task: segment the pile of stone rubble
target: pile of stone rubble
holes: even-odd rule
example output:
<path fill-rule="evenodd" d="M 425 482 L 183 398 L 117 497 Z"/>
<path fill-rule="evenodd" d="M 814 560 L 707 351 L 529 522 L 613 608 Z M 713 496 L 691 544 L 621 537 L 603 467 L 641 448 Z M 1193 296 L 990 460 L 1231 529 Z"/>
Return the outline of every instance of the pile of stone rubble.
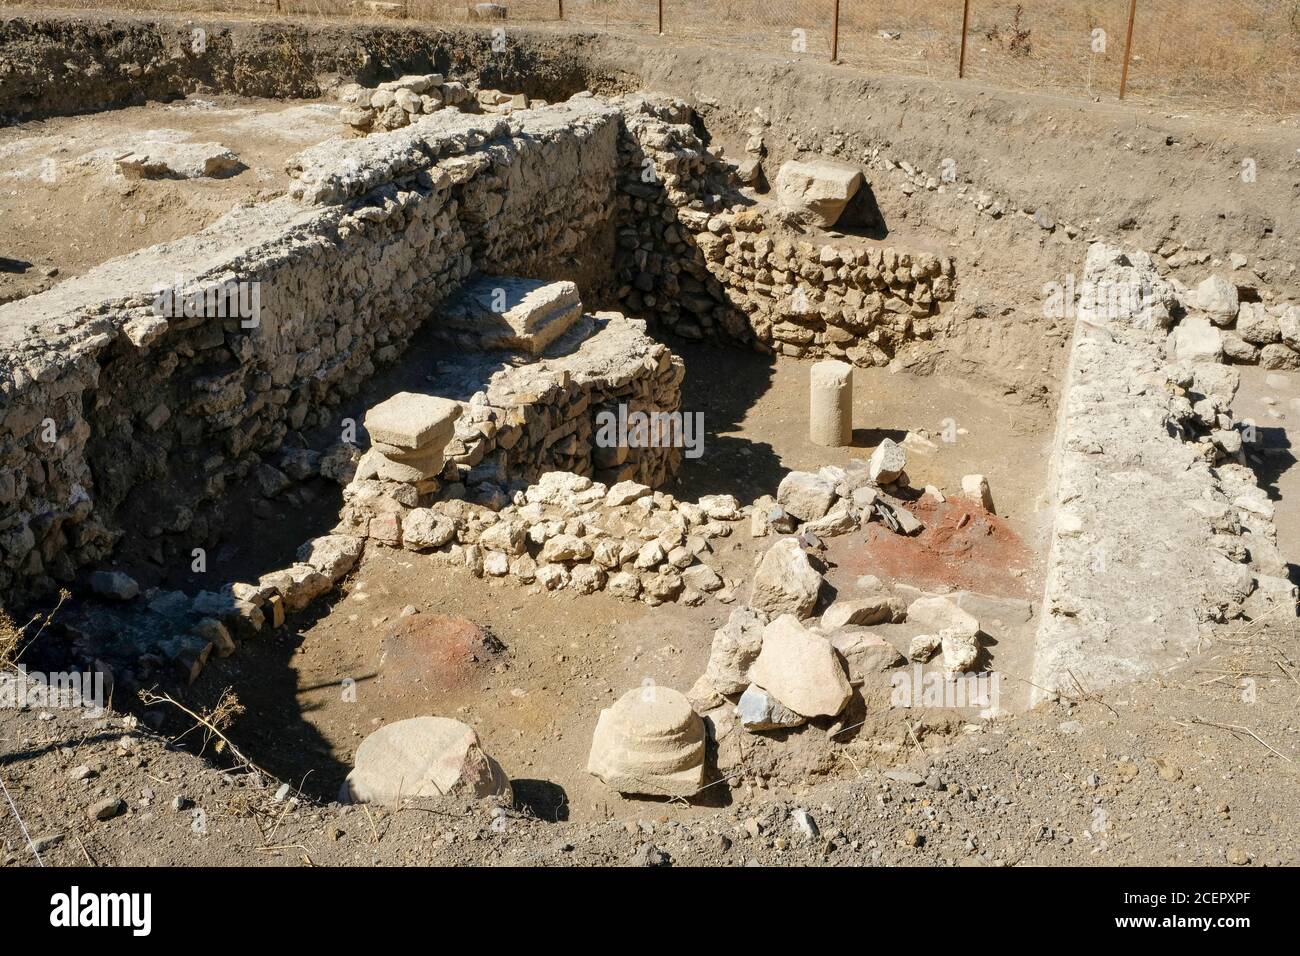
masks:
<path fill-rule="evenodd" d="M 1193 288 L 1185 287 L 1171 279 L 1168 283 L 1184 314 L 1170 334 L 1175 357 L 1195 361 L 1228 361 L 1243 364 L 1257 364 L 1269 370 L 1300 370 L 1300 305 L 1281 302 L 1244 301 L 1234 283 L 1215 273 Z"/>
<path fill-rule="evenodd" d="M 340 118 L 350 129 L 360 134 L 389 131 L 407 126 L 418 116 L 431 114 L 445 108 L 459 109 L 468 112 L 477 112 L 477 98 L 465 84 L 444 79 L 443 74 L 409 75 L 368 88 L 355 83 L 345 84 L 336 91 L 336 98 L 345 105 Z"/>
<path fill-rule="evenodd" d="M 512 503 L 498 511 L 454 498 L 407 511 L 397 530 L 402 547 L 412 550 L 437 550 L 468 565 L 476 574 L 494 577 L 512 576 L 524 583 L 537 583 L 549 590 L 568 589 L 584 594 L 606 589 L 622 598 L 639 599 L 653 605 L 677 599 L 689 605 L 701 603 L 707 594 L 736 586 L 727 582 L 704 560 L 713 551 L 710 540 L 728 536 L 743 514 L 734 496 L 706 496 L 696 503 L 681 501 L 636 482 L 624 481 L 608 486 L 577 474 L 551 471 L 525 490 L 517 493 Z"/>
<path fill-rule="evenodd" d="M 872 625 L 911 622 L 925 631 L 911 640 L 908 657 L 919 665 L 939 653 L 943 673 L 950 677 L 979 668 L 982 631 L 978 620 L 947 596 L 924 595 L 908 601 L 876 582 L 858 599 L 834 602 L 816 618 L 810 613 L 817 603 L 790 599 L 796 591 L 816 595 L 822 582 L 814 561 L 789 537 L 774 546 L 763 560 L 800 583 L 776 593 L 769 580 L 754 579 L 750 603 L 733 610 L 727 622 L 715 632 L 706 670 L 687 694 L 651 684 L 628 692 L 599 716 L 587 768 L 614 789 L 630 794 L 691 796 L 709 784 L 710 768 L 722 779 L 739 766 L 739 735 L 796 729 L 812 721 L 830 729 L 842 723 L 853 699 L 865 682 L 906 662 L 889 641 L 869 630 Z M 713 740 L 716 766 L 708 767 L 706 739 Z"/>
<path fill-rule="evenodd" d="M 340 117 L 349 130 L 359 135 L 391 131 L 410 125 L 419 117 L 447 109 L 470 113 L 507 114 L 518 110 L 548 106 L 547 100 L 529 98 L 525 93 L 506 93 L 496 89 L 475 89 L 464 83 L 446 79 L 441 73 L 406 75 L 392 81 L 383 82 L 372 88 L 355 83 L 344 84 L 336 92 L 336 98 L 345 106 Z"/>

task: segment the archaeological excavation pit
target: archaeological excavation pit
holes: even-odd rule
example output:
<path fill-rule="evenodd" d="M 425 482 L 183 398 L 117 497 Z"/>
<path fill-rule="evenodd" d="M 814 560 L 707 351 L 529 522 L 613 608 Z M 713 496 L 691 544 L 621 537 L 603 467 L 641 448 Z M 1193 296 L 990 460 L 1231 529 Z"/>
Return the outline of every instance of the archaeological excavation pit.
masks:
<path fill-rule="evenodd" d="M 486 798 L 549 822 L 619 819 L 648 804 L 675 820 L 703 819 L 748 793 L 794 794 L 1015 719 L 1031 707 L 1159 675 L 1192 659 L 1234 627 L 1296 614 L 1288 420 L 1300 412 L 1300 308 L 1276 228 L 1229 259 L 1202 218 L 1155 244 L 1058 198 L 1034 206 L 931 131 L 898 132 L 910 107 L 879 104 L 841 121 L 795 97 L 726 91 L 727 82 L 647 69 L 640 78 L 556 39 L 529 41 L 502 66 L 476 35 L 395 30 L 363 59 L 309 35 L 316 73 L 271 86 L 165 54 L 185 34 L 153 25 L 173 75 L 60 109 L 22 90 L 0 106 L 6 224 L 0 285 L 0 594 L 13 619 L 49 620 L 22 659 L 31 671 L 101 674 L 114 703 L 162 734 L 177 734 L 233 693 L 242 706 L 214 760 L 286 782 L 302 801 L 392 804 L 451 792 Z M 996 153 L 1001 126 L 987 124 L 961 149 Z"/>

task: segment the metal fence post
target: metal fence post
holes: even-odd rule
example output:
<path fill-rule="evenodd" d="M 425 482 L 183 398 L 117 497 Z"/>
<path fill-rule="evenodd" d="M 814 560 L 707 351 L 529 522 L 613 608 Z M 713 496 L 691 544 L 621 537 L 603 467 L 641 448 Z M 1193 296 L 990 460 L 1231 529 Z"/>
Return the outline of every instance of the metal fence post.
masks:
<path fill-rule="evenodd" d="M 563 0 L 557 0 L 558 10 L 558 19 L 563 21 L 564 17 L 564 13 Z"/>
<path fill-rule="evenodd" d="M 840 9 L 840 0 L 834 0 L 833 21 L 832 28 L 831 51 L 830 61 L 834 63 L 838 61 L 838 45 L 839 31 Z"/>
<path fill-rule="evenodd" d="M 663 0 L 658 0 L 658 31 L 659 35 L 663 35 L 664 31 L 663 22 Z"/>
<path fill-rule="evenodd" d="M 1128 20 L 1126 40 L 1120 86 L 1119 97 L 1122 101 L 1125 95 L 1129 68 L 1137 0 L 1131 0 Z"/>
<path fill-rule="evenodd" d="M 967 38 L 967 34 L 969 26 L 969 14 L 970 0 L 963 0 L 963 7 L 962 30 L 959 61 L 959 79 L 964 78 L 964 68 L 966 56 Z"/>

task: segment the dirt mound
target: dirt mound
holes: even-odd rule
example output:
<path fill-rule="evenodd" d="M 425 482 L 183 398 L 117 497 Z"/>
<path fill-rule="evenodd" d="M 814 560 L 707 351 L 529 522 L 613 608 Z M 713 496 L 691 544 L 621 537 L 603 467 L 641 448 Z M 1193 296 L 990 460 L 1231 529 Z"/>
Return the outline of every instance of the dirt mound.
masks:
<path fill-rule="evenodd" d="M 867 526 L 863 536 L 836 540 L 830 547 L 830 555 L 840 569 L 856 575 L 870 574 L 927 589 L 962 589 L 1027 597 L 1027 574 L 1033 562 L 1030 550 L 1004 520 L 966 499 L 955 498 L 942 502 L 925 496 L 909 504 L 909 510 L 925 523 L 924 529 L 913 537 L 898 535 L 876 521 Z"/>
<path fill-rule="evenodd" d="M 446 691 L 477 678 L 505 649 L 505 645 L 488 631 L 463 616 L 417 613 L 398 620 L 383 640 L 378 679 L 386 688 L 399 691 L 418 689 Z"/>

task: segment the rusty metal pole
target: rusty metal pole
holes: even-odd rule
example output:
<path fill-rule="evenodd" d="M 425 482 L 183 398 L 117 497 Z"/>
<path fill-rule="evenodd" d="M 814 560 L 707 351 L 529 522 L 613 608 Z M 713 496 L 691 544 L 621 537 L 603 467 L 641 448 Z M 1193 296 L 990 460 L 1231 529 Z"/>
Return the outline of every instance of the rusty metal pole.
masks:
<path fill-rule="evenodd" d="M 838 61 L 838 45 L 839 31 L 840 9 L 840 0 L 835 0 L 834 4 L 830 61 L 834 63 Z"/>
<path fill-rule="evenodd" d="M 959 79 L 964 78 L 964 67 L 966 55 L 967 39 L 967 35 L 969 24 L 969 14 L 970 0 L 963 0 L 963 8 L 962 31 L 959 62 Z"/>
<path fill-rule="evenodd" d="M 663 0 L 658 0 L 658 34 L 662 36 L 664 32 L 663 21 Z"/>
<path fill-rule="evenodd" d="M 558 8 L 558 20 L 564 20 L 564 13 L 563 0 L 557 0 Z"/>
<path fill-rule="evenodd" d="M 1128 20 L 1126 40 L 1120 86 L 1119 97 L 1122 101 L 1125 95 L 1129 68 L 1137 0 L 1131 0 Z"/>

